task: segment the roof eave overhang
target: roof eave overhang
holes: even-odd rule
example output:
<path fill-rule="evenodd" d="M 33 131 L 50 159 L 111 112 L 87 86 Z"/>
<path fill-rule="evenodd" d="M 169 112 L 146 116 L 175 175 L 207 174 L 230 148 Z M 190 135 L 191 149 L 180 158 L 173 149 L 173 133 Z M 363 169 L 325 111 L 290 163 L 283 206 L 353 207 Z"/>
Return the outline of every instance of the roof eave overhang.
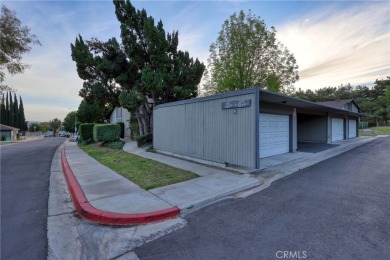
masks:
<path fill-rule="evenodd" d="M 349 115 L 357 117 L 362 117 L 366 115 L 350 111 L 342 109 L 338 109 L 318 104 L 313 102 L 295 98 L 276 93 L 271 92 L 261 89 L 260 90 L 260 102 L 266 102 L 281 105 L 304 109 L 313 110 L 317 111 L 337 114 L 344 115 Z"/>

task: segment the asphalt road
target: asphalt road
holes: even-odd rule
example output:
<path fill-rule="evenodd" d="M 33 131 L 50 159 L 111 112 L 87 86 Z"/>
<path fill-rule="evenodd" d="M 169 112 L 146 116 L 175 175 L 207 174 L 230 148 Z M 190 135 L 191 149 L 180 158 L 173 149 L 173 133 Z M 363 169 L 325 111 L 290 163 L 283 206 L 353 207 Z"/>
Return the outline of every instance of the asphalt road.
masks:
<path fill-rule="evenodd" d="M 390 138 L 381 138 L 333 158 L 327 160 L 275 182 L 268 188 L 245 199 L 226 201 L 195 212 L 187 216 L 188 226 L 134 250 L 140 259 L 287 259 L 390 259 Z"/>
<path fill-rule="evenodd" d="M 49 191 L 48 191 L 51 162 L 55 151 L 59 145 L 65 141 L 65 138 L 46 138 L 42 140 L 1 146 L 1 255 L 1 259 L 47 259 L 47 231 L 48 199 Z"/>

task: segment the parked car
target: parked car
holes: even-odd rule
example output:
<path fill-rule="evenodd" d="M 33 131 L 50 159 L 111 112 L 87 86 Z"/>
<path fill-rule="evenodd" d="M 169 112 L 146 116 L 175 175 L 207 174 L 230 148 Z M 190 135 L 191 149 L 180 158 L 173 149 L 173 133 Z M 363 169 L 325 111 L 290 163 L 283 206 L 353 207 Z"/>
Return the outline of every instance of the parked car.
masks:
<path fill-rule="evenodd" d="M 53 137 L 54 136 L 53 131 L 49 131 L 45 133 L 44 136 L 45 137 Z"/>
<path fill-rule="evenodd" d="M 70 133 L 66 132 L 60 132 L 59 135 L 59 137 L 69 137 L 72 135 Z"/>

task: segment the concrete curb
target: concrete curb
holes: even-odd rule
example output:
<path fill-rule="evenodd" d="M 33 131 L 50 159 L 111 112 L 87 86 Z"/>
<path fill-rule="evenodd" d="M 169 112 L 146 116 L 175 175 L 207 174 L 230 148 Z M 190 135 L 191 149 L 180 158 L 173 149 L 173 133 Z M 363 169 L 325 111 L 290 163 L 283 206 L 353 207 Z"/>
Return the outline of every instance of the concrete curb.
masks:
<path fill-rule="evenodd" d="M 133 214 L 126 214 L 103 211 L 95 208 L 89 203 L 70 167 L 66 158 L 65 151 L 65 144 L 61 152 L 61 162 L 67 184 L 76 209 L 79 215 L 89 220 L 100 224 L 117 225 L 145 224 L 164 220 L 174 218 L 180 215 L 180 211 L 178 207 L 173 207 L 162 210 L 152 212 Z"/>

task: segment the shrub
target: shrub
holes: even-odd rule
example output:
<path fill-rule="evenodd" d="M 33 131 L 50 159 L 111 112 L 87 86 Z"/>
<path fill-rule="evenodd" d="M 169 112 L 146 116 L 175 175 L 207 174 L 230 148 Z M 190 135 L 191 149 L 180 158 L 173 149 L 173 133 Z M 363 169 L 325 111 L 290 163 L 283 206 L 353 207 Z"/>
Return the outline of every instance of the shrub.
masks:
<path fill-rule="evenodd" d="M 141 136 L 136 137 L 137 145 L 138 147 L 142 147 L 143 145 L 147 143 L 151 143 L 153 141 L 153 137 L 151 133 Z"/>
<path fill-rule="evenodd" d="M 125 142 L 118 140 L 120 141 L 110 142 L 103 143 L 103 146 L 106 147 L 113 149 L 123 149 L 124 143 Z"/>
<path fill-rule="evenodd" d="M 79 125 L 79 129 L 80 141 L 85 141 L 91 139 L 93 139 L 93 129 L 95 124 L 93 123 L 82 123 Z"/>
<path fill-rule="evenodd" d="M 107 142 L 112 142 L 118 140 L 120 135 L 120 126 L 117 124 L 96 124 L 93 129 L 93 137 L 96 143 L 97 142 L 102 142 L 100 141 Z"/>
<path fill-rule="evenodd" d="M 81 144 L 87 145 L 90 144 L 94 143 L 94 140 L 92 138 L 88 138 L 90 139 L 82 140 L 77 141 Z"/>
<path fill-rule="evenodd" d="M 117 123 L 120 127 L 120 138 L 124 138 L 125 130 L 125 124 L 123 122 L 119 122 Z"/>
<path fill-rule="evenodd" d="M 138 121 L 135 117 L 131 117 L 130 122 L 131 139 L 134 140 L 136 140 L 137 135 L 139 134 L 139 130 Z"/>

